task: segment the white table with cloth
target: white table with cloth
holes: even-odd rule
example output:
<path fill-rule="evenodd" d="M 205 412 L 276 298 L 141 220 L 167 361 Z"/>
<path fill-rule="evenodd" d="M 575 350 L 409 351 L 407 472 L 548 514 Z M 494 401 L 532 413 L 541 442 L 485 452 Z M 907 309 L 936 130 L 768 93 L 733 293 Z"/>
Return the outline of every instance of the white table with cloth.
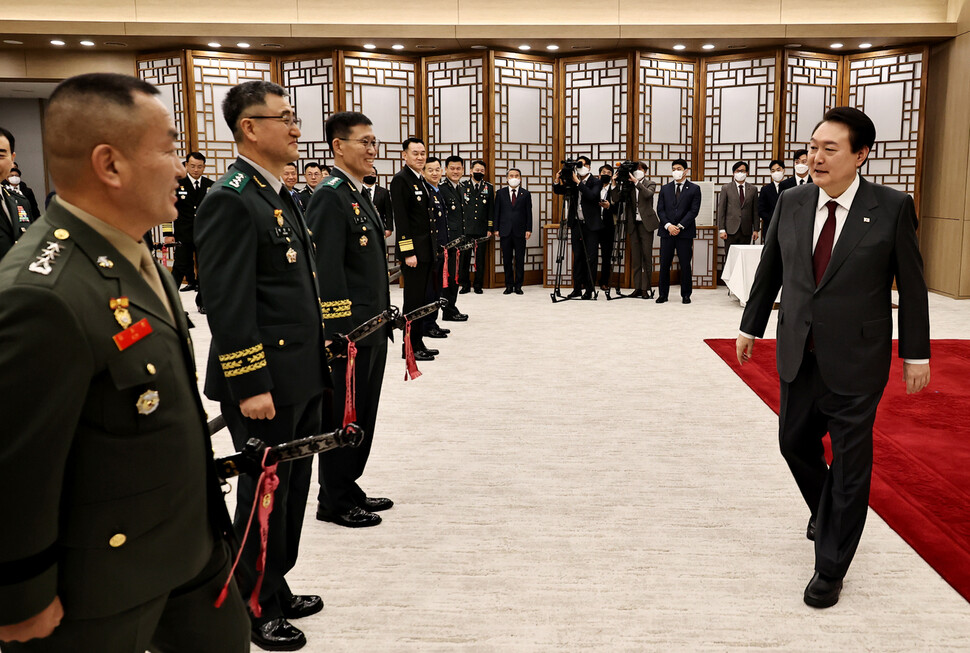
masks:
<path fill-rule="evenodd" d="M 762 257 L 763 245 L 732 245 L 725 261 L 722 277 L 730 293 L 739 299 L 741 307 L 745 306 L 750 294 L 756 272 Z M 780 291 L 776 301 L 780 301 Z"/>

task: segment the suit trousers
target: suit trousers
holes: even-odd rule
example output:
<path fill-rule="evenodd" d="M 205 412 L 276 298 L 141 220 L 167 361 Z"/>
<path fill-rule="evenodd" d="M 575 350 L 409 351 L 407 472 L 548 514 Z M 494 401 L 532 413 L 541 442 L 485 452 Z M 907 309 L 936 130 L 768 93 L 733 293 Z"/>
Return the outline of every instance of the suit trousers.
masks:
<path fill-rule="evenodd" d="M 357 483 L 364 471 L 372 445 L 383 381 L 388 347 L 385 331 L 367 337 L 374 342 L 358 346 L 355 364 L 356 374 L 355 378 L 356 394 L 355 399 L 356 423 L 364 429 L 364 441 L 357 447 L 343 447 L 319 454 L 318 476 L 320 487 L 318 502 L 321 509 L 333 515 L 343 514 L 356 506 L 362 506 L 366 495 Z M 334 382 L 333 403 L 334 414 L 340 416 L 344 414 L 346 395 L 346 375 L 347 359 L 340 359 L 332 364 L 332 377 Z"/>
<path fill-rule="evenodd" d="M 579 223 L 571 229 L 571 237 L 573 260 L 573 289 L 582 289 L 593 290 L 596 276 L 599 240 L 598 236 L 600 232 L 591 230 L 583 223 Z"/>
<path fill-rule="evenodd" d="M 519 289 L 523 286 L 526 248 L 526 238 L 522 236 L 508 235 L 500 238 L 505 279 L 505 288 Z"/>
<path fill-rule="evenodd" d="M 460 253 L 457 248 L 448 249 L 448 258 L 447 263 L 448 271 L 447 275 L 448 283 L 446 288 L 442 282 L 441 296 L 447 300 L 449 304 L 442 311 L 445 317 L 452 317 L 460 313 L 456 305 L 457 298 L 459 290 L 459 267 Z M 444 268 L 444 260 L 440 263 Z"/>
<path fill-rule="evenodd" d="M 660 269 L 658 286 L 659 290 L 659 297 L 668 298 L 670 283 L 670 271 L 675 251 L 680 265 L 680 276 L 681 296 L 685 298 L 690 297 L 692 290 L 692 266 L 693 238 L 662 237 L 660 243 Z"/>
<path fill-rule="evenodd" d="M 258 621 L 263 622 L 282 616 L 281 603 L 292 596 L 284 577 L 296 563 L 311 478 L 312 458 L 304 458 L 280 464 L 277 469 L 279 484 L 274 496 L 273 510 L 270 516 L 264 579 L 260 591 L 259 600 L 263 613 Z M 303 403 L 292 405 L 276 405 L 276 416 L 271 420 L 257 420 L 243 417 L 236 402 L 221 402 L 221 407 L 236 450 L 241 450 L 249 438 L 258 438 L 269 444 L 277 444 L 318 434 L 323 430 L 324 401 L 328 416 L 331 398 L 322 393 Z M 248 599 L 257 580 L 256 563 L 259 551 L 259 523 L 254 517 L 235 577 L 242 595 Z M 258 479 L 247 475 L 239 476 L 234 526 L 238 541 L 242 542 L 256 493 Z"/>
<path fill-rule="evenodd" d="M 427 290 L 434 267 L 433 263 L 419 261 L 415 267 L 410 267 L 403 263 L 401 268 L 404 281 L 403 313 L 407 313 L 426 304 Z M 426 349 L 423 339 L 424 327 L 429 318 L 425 317 L 411 324 L 410 336 L 412 347 L 416 350 L 422 350 Z"/>
<path fill-rule="evenodd" d="M 181 285 L 183 279 L 189 284 L 195 284 L 197 279 L 195 269 L 196 246 L 194 240 L 194 225 L 190 224 L 180 227 L 180 220 L 176 220 L 173 228 L 175 240 L 180 244 L 175 247 L 173 267 L 171 271 L 177 285 Z"/>
<path fill-rule="evenodd" d="M 473 286 L 477 289 L 482 289 L 487 271 L 487 257 L 489 241 L 485 241 L 472 248 L 461 252 L 459 274 L 459 282 L 462 288 L 469 288 Z M 474 282 L 472 280 L 471 258 L 475 257 Z"/>
<path fill-rule="evenodd" d="M 116 615 L 94 619 L 72 620 L 69 605 L 61 623 L 48 638 L 19 642 L 0 642 L 0 650 L 4 653 L 62 653 L 69 651 L 107 653 L 141 653 L 148 650 L 154 653 L 209 653 L 214 652 L 241 653 L 250 651 L 250 624 L 243 599 L 235 582 L 231 582 L 225 603 L 217 609 L 214 604 L 229 574 L 232 562 L 228 544 L 221 540 L 215 543 L 210 560 L 195 578 L 170 593 Z"/>
<path fill-rule="evenodd" d="M 779 442 L 781 451 L 812 516 L 816 517 L 815 556 L 815 570 L 824 576 L 840 579 L 844 577 L 858 546 L 867 516 L 873 457 L 872 428 L 882 391 L 862 396 L 837 395 L 828 390 L 821 376 L 814 353 L 806 351 L 800 369 L 791 383 L 780 382 Z M 825 464 L 822 439 L 826 432 L 830 433 L 833 455 L 831 468 Z"/>
<path fill-rule="evenodd" d="M 653 262 L 653 248 L 655 232 L 647 230 L 642 221 L 636 221 L 634 228 L 630 234 L 631 261 L 633 286 L 635 290 L 648 291 L 652 289 Z"/>
<path fill-rule="evenodd" d="M 747 245 L 751 244 L 752 237 L 750 233 L 746 235 L 740 229 L 733 234 L 728 234 L 726 239 L 721 241 L 723 243 L 724 251 L 724 261 L 726 264 L 727 256 L 731 246 L 735 244 L 743 245 Z M 719 281 L 723 275 L 723 263 L 718 277 Z"/>
<path fill-rule="evenodd" d="M 438 259 L 436 257 L 432 272 L 429 276 L 426 290 L 425 303 L 426 304 L 438 301 L 442 297 L 442 293 L 444 266 L 443 251 Z M 426 336 L 431 330 L 440 329 L 437 320 L 441 309 L 437 309 L 424 320 L 424 328 L 423 332 Z"/>
<path fill-rule="evenodd" d="M 600 259 L 600 265 L 599 286 L 608 288 L 611 284 L 611 278 L 613 269 L 612 262 L 612 257 L 614 249 L 615 233 L 615 226 L 606 225 L 598 234 L 598 239 Z"/>

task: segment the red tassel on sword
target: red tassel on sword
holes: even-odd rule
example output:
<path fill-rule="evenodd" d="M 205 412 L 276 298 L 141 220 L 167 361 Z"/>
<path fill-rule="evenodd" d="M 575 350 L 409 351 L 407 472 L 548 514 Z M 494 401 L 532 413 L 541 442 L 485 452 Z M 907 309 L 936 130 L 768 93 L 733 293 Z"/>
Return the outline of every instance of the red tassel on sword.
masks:
<path fill-rule="evenodd" d="M 422 373 L 418 370 L 411 341 L 411 320 L 406 320 L 405 329 L 404 341 L 406 365 L 405 381 L 415 379 L 421 376 Z"/>
<path fill-rule="evenodd" d="M 448 288 L 448 273 L 449 269 L 448 264 L 448 250 L 446 247 L 444 250 L 444 263 L 442 283 L 442 288 Z"/>
<path fill-rule="evenodd" d="M 343 419 L 343 428 L 352 422 L 356 422 L 357 416 L 356 414 L 355 401 L 356 390 L 355 383 L 356 372 L 355 367 L 355 361 L 357 350 L 355 343 L 351 340 L 347 346 L 347 362 L 345 382 L 346 387 L 345 408 Z"/>

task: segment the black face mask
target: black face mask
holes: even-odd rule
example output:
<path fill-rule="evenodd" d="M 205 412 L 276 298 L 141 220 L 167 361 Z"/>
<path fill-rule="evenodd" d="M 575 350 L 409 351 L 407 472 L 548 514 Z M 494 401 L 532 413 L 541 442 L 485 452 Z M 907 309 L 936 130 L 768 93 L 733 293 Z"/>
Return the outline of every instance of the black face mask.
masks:
<path fill-rule="evenodd" d="M 473 179 L 477 182 L 481 182 L 484 178 L 484 173 L 478 172 L 474 172 L 472 175 Z"/>
<path fill-rule="evenodd" d="M 600 175 L 600 177 L 601 181 L 605 184 L 610 183 L 611 179 L 612 179 L 611 175 L 607 174 L 602 174 L 604 175 Z"/>
<path fill-rule="evenodd" d="M 362 178 L 363 183 L 370 185 L 376 184 L 377 180 L 377 177 L 373 175 L 367 175 Z"/>

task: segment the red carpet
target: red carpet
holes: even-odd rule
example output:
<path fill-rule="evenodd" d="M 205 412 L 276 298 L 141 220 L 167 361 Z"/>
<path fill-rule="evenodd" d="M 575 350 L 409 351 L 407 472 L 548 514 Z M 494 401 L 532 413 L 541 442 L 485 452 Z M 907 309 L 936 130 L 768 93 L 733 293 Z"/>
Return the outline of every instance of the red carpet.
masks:
<path fill-rule="evenodd" d="M 930 385 L 917 395 L 906 395 L 902 375 L 902 361 L 897 358 L 894 343 L 893 364 L 889 382 L 879 406 L 874 429 L 874 466 L 870 499 L 870 506 L 949 583 L 966 599 L 970 601 L 970 340 L 933 340 Z M 775 360 L 775 340 L 766 340 L 756 343 L 752 360 L 742 367 L 737 364 L 735 339 L 709 339 L 707 343 L 777 414 L 779 405 L 779 383 Z M 784 464 L 779 452 L 779 465 Z"/>

